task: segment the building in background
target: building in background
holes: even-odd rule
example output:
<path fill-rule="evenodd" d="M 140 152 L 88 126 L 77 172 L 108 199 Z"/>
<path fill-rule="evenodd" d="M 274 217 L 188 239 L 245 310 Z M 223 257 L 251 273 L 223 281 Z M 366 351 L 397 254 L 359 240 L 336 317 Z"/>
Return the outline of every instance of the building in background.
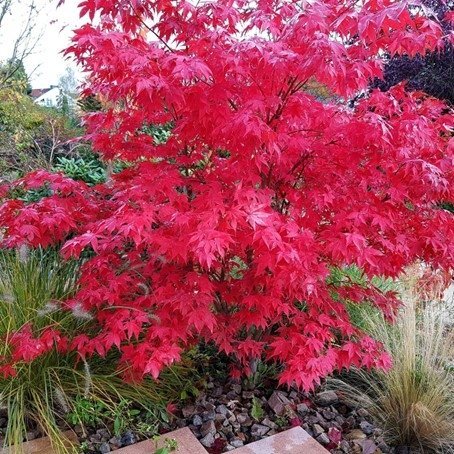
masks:
<path fill-rule="evenodd" d="M 34 101 L 36 103 L 43 106 L 50 107 L 57 107 L 58 105 L 61 94 L 60 88 L 57 86 L 52 86 L 48 88 L 32 89 L 30 95 Z"/>

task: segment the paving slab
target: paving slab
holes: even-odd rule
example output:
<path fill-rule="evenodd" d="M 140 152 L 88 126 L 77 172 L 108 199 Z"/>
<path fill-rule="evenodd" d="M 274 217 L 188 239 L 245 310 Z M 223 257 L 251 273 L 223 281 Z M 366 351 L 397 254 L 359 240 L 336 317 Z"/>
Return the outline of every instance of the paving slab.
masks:
<path fill-rule="evenodd" d="M 154 454 L 157 449 L 165 446 L 165 439 L 174 439 L 177 443 L 177 449 L 171 452 L 174 454 L 209 454 L 193 434 L 189 428 L 185 427 L 186 428 L 179 429 L 160 436 L 157 440 L 148 440 L 113 451 L 116 454 Z"/>
<path fill-rule="evenodd" d="M 0 454 L 54 454 L 57 452 L 53 449 L 49 437 L 42 437 L 20 444 L 22 445 L 7 447 L 9 448 L 0 448 Z M 68 448 L 72 445 L 78 444 L 78 440 L 76 434 L 71 431 L 67 431 L 62 434 L 68 441 Z"/>
<path fill-rule="evenodd" d="M 329 454 L 329 452 L 300 427 L 296 427 L 249 444 L 231 451 L 232 454 Z"/>

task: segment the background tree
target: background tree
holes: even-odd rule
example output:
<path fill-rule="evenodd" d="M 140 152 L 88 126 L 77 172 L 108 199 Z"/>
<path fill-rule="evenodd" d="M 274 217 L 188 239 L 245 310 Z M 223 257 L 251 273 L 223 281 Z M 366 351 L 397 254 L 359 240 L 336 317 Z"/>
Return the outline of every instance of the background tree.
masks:
<path fill-rule="evenodd" d="M 60 92 L 57 106 L 61 114 L 67 117 L 70 122 L 76 127 L 78 124 L 78 119 L 76 111 L 78 94 L 78 84 L 75 72 L 71 67 L 67 67 L 64 73 L 59 77 L 58 85 Z"/>
<path fill-rule="evenodd" d="M 24 66 L 23 61 L 19 60 L 8 60 L 7 62 L 0 66 L 0 79 L 4 81 L 3 88 L 5 89 L 7 85 L 10 89 L 21 92 L 26 94 L 30 94 L 32 89 L 30 84 L 29 79 Z"/>
<path fill-rule="evenodd" d="M 39 9 L 35 1 L 31 0 L 25 4 L 19 0 L 0 0 L 0 38 L 2 38 L 3 45 L 12 40 L 10 55 L 0 69 L 0 90 L 7 88 L 11 88 L 18 80 L 23 80 L 25 74 L 24 63 L 34 50 L 41 37 L 41 32 L 38 27 L 37 20 Z M 5 22 L 13 16 L 17 19 L 17 31 L 13 38 L 6 40 L 4 36 Z M 24 89 L 28 90 L 30 89 L 27 78 Z M 25 16 L 21 15 L 23 10 L 25 10 Z"/>

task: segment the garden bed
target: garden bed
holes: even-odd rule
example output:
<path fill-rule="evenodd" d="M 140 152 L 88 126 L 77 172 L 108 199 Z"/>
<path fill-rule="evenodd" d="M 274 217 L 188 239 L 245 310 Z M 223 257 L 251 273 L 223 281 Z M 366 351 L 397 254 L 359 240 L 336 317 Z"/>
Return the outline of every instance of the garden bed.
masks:
<path fill-rule="evenodd" d="M 224 381 L 209 381 L 205 389 L 198 397 L 187 402 L 177 410 L 169 422 L 161 424 L 160 431 L 165 432 L 188 426 L 206 449 L 213 454 L 227 452 L 295 426 L 300 426 L 331 452 L 336 454 L 349 453 L 366 453 L 373 454 L 396 452 L 384 442 L 381 430 L 373 425 L 366 410 L 360 408 L 355 410 L 344 403 L 337 393 L 329 390 L 310 395 L 293 390 L 289 391 L 256 388 L 252 390 L 236 381 Z M 121 436 L 115 436 L 106 428 L 98 428 L 80 440 L 88 453 L 105 453 L 137 442 L 147 436 L 130 430 Z"/>

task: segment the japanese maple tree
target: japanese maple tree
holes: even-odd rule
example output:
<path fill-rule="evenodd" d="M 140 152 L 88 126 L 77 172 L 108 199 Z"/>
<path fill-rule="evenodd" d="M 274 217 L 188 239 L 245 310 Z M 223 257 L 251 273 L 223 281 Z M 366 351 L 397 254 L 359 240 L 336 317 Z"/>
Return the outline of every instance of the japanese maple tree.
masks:
<path fill-rule="evenodd" d="M 132 377 L 157 376 L 162 368 L 178 360 L 185 348 L 204 338 L 232 357 L 235 371 L 250 372 L 260 357 L 282 364 L 281 382 L 310 389 L 329 373 L 350 366 L 387 367 L 390 360 L 381 345 L 353 326 L 345 305 L 371 303 L 391 318 L 398 304 L 395 294 L 379 290 L 369 279 L 375 275 L 394 277 L 417 259 L 447 271 L 454 261 L 454 216 L 439 207 L 440 200 L 453 200 L 453 113 L 440 101 L 398 85 L 387 92 L 371 91 L 352 109 L 346 101 L 368 87 L 372 79 L 382 76 L 382 55 L 418 55 L 443 44 L 445 32 L 417 6 L 390 0 L 341 1 L 245 0 L 189 1 L 179 0 L 84 0 L 79 7 L 89 22 L 76 31 L 69 53 L 80 63 L 89 81 L 84 94 L 99 96 L 105 108 L 86 117 L 89 140 L 110 169 L 117 159 L 130 163 L 123 171 L 111 174 L 107 183 L 91 187 L 58 174 L 36 172 L 14 183 L 4 194 L 46 186 L 49 195 L 32 204 L 10 196 L 0 207 L 5 247 L 57 245 L 65 257 L 85 256 L 79 292 L 62 306 L 91 314 L 100 326 L 96 336 L 82 333 L 73 339 L 63 339 L 53 327 L 44 334 L 27 331 L 20 336 L 43 346 L 36 355 L 49 348 L 76 349 L 81 356 L 104 354 L 113 347 L 121 352 L 121 364 Z M 304 88 L 315 82 L 334 95 L 323 103 Z M 356 265 L 365 272 L 360 282 L 354 280 L 333 271 Z M 148 130 L 163 124 L 171 128 L 169 140 L 157 141 Z M 13 374 L 14 361 L 25 360 L 12 346 L 13 358 L 3 358 L 4 374 Z"/>

